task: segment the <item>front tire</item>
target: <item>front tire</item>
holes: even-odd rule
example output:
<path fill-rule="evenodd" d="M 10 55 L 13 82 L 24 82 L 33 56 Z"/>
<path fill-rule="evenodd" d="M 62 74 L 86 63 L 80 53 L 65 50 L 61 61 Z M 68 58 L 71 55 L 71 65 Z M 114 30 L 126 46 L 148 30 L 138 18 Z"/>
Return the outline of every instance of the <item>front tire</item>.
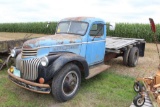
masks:
<path fill-rule="evenodd" d="M 81 80 L 81 74 L 79 68 L 74 64 L 70 64 L 72 63 L 65 65 L 53 79 L 52 84 L 52 94 L 56 99 L 57 100 L 61 102 L 63 102 L 67 101 L 71 99 L 76 95 L 78 90 L 80 86 Z"/>

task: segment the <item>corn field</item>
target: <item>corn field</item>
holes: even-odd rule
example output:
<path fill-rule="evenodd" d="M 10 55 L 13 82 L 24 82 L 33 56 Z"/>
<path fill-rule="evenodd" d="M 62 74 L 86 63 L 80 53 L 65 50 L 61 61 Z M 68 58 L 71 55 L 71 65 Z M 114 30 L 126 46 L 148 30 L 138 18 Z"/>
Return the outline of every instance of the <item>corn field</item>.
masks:
<path fill-rule="evenodd" d="M 146 40 L 148 42 L 154 42 L 153 35 L 151 31 L 150 25 L 148 24 L 142 24 L 134 23 L 136 24 L 124 23 L 116 23 L 116 27 L 115 31 L 110 31 L 107 26 L 107 35 L 112 36 L 124 37 L 129 38 L 142 38 Z M 57 23 L 58 22 L 51 22 L 51 23 L 47 28 L 47 22 L 37 22 L 35 23 L 1 23 L 0 26 L 0 32 L 17 32 L 34 33 L 50 34 L 54 34 L 56 29 Z M 160 24 L 157 24 L 156 27 L 157 31 L 156 34 L 158 38 L 158 41 L 160 41 Z"/>
<path fill-rule="evenodd" d="M 49 26 L 47 28 L 47 23 L 49 22 L 36 22 L 32 23 L 4 23 L 0 24 L 0 32 L 19 32 L 32 33 L 47 34 L 53 34 L 55 31 L 57 24 L 56 22 L 51 22 Z"/>
<path fill-rule="evenodd" d="M 108 29 L 107 28 L 108 34 L 108 35 L 121 37 L 134 38 L 140 38 L 144 39 L 148 42 L 154 42 L 153 34 L 151 30 L 151 28 L 149 24 L 142 24 L 134 23 L 136 24 L 122 23 L 118 23 L 117 25 L 116 23 L 116 27 L 115 31 L 111 31 Z M 160 40 L 160 24 L 157 24 L 156 26 L 157 32 L 156 30 L 156 35 L 159 42 Z"/>

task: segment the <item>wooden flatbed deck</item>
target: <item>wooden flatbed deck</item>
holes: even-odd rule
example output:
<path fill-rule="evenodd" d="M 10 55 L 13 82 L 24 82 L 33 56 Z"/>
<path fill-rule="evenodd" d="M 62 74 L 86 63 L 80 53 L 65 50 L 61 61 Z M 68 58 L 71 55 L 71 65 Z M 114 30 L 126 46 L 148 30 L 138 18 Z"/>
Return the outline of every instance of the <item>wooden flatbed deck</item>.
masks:
<path fill-rule="evenodd" d="M 115 37 L 113 37 L 107 36 L 106 41 L 106 51 L 109 52 L 115 52 L 115 53 L 119 52 L 119 50 L 128 46 L 133 45 L 140 44 L 141 43 L 145 43 L 145 40 L 143 39 L 129 38 Z"/>

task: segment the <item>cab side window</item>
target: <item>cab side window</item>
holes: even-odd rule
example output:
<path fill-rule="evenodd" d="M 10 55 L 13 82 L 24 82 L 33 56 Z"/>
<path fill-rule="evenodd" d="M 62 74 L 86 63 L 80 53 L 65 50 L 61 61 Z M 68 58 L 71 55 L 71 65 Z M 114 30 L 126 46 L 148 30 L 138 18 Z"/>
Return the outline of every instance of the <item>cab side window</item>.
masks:
<path fill-rule="evenodd" d="M 90 31 L 90 36 L 102 36 L 104 32 L 104 25 L 102 24 L 93 24 Z"/>

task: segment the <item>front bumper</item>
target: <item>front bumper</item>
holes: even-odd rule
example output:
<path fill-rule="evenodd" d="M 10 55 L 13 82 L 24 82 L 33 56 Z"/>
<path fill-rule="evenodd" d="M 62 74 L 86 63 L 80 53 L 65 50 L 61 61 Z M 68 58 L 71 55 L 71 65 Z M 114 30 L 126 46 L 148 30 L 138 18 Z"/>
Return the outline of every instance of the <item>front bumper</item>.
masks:
<path fill-rule="evenodd" d="M 9 68 L 8 71 L 8 75 L 10 76 L 8 76 L 11 81 L 15 84 L 25 89 L 35 92 L 45 94 L 49 94 L 51 92 L 51 88 L 49 84 L 41 84 L 29 81 L 26 80 L 16 76 L 10 72 Z"/>

